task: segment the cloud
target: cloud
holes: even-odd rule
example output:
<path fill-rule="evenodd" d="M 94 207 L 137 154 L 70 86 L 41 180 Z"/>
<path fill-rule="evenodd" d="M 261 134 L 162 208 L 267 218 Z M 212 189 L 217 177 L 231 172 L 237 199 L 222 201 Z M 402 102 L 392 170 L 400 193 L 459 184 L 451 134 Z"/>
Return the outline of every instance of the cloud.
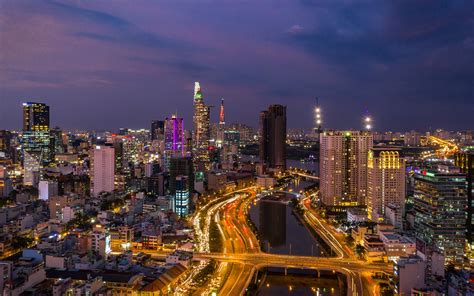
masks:
<path fill-rule="evenodd" d="M 304 29 L 304 27 L 300 25 L 296 24 L 292 26 L 286 31 L 291 34 L 296 34 L 302 32 Z"/>

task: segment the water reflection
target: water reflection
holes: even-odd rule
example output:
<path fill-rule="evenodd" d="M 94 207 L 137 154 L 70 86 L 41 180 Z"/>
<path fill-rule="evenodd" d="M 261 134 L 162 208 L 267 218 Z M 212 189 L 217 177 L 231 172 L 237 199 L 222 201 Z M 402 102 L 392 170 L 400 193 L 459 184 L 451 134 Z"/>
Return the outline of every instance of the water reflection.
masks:
<path fill-rule="evenodd" d="M 324 251 L 308 230 L 297 218 L 288 204 L 288 201 L 291 199 L 289 195 L 283 194 L 262 199 L 252 206 L 249 211 L 250 217 L 258 230 L 264 252 L 279 254 L 288 254 L 308 256 L 321 256 Z"/>
<path fill-rule="evenodd" d="M 262 200 L 259 204 L 259 234 L 261 238 L 274 248 L 284 246 L 286 245 L 286 204 L 278 201 L 266 200 Z"/>

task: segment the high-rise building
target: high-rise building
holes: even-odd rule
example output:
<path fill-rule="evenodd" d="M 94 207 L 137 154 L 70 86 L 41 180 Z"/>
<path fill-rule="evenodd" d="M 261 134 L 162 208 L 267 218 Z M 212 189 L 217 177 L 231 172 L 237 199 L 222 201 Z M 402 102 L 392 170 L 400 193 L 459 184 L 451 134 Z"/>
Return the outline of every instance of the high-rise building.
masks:
<path fill-rule="evenodd" d="M 177 187 L 176 182 L 176 178 L 181 175 L 188 177 L 188 192 L 192 195 L 194 191 L 194 183 L 195 179 L 194 172 L 194 168 L 192 158 L 188 157 L 178 158 L 171 158 L 170 163 L 170 172 L 169 189 L 171 195 L 175 195 L 176 189 Z"/>
<path fill-rule="evenodd" d="M 217 128 L 216 146 L 218 147 L 222 147 L 224 143 L 225 123 L 225 115 L 224 104 L 224 100 L 222 97 L 221 102 L 219 116 L 219 124 Z"/>
<path fill-rule="evenodd" d="M 92 192 L 94 196 L 98 196 L 102 192 L 112 192 L 114 189 L 115 168 L 114 148 L 110 146 L 101 146 L 97 145 L 92 148 L 91 155 L 92 156 L 91 163 L 91 183 Z"/>
<path fill-rule="evenodd" d="M 366 205 L 367 181 L 367 166 L 368 152 L 373 146 L 373 142 L 372 133 L 365 131 L 324 131 L 320 137 L 320 195 L 322 203 L 326 206 L 349 206 Z"/>
<path fill-rule="evenodd" d="M 180 175 L 175 178 L 176 189 L 173 200 L 173 211 L 180 216 L 183 217 L 188 215 L 190 211 L 190 202 L 189 181 L 188 177 Z"/>
<path fill-rule="evenodd" d="M 29 103 L 23 103 L 23 131 L 48 131 L 49 133 L 50 127 L 50 119 L 49 106 L 43 103 L 27 102 Z"/>
<path fill-rule="evenodd" d="M 31 154 L 36 154 L 42 165 L 48 165 L 54 158 L 54 150 L 51 146 L 50 125 L 49 106 L 45 104 L 41 103 L 27 102 L 29 103 L 23 103 L 23 130 L 21 139 L 22 145 L 22 152 L 24 156 L 26 151 Z"/>
<path fill-rule="evenodd" d="M 473 235 L 474 225 L 474 217 L 473 213 L 474 209 L 474 150 L 468 150 L 456 154 L 454 160 L 454 164 L 460 168 L 462 173 L 466 174 L 467 188 L 467 206 L 466 210 L 467 214 L 467 221 L 466 225 L 467 231 L 467 238 L 470 246 L 470 252 L 474 254 L 474 239 Z"/>
<path fill-rule="evenodd" d="M 467 215 L 464 209 L 467 202 L 466 185 L 466 175 L 457 170 L 444 166 L 437 169 L 439 170 L 430 170 L 416 171 L 414 177 L 415 181 L 414 198 L 415 220 L 414 222 L 416 237 L 426 242 L 434 244 L 443 251 L 447 261 L 459 264 L 463 262 L 464 251 L 466 239 L 466 221 Z"/>
<path fill-rule="evenodd" d="M 10 156 L 12 147 L 11 148 L 11 143 L 12 135 L 10 131 L 4 130 L 0 130 L 0 152 L 3 152 L 5 155 Z"/>
<path fill-rule="evenodd" d="M 163 140 L 164 138 L 165 122 L 163 121 L 157 120 L 153 120 L 151 123 L 151 128 L 150 132 L 151 136 L 151 140 Z"/>
<path fill-rule="evenodd" d="M 286 106 L 278 105 L 270 105 L 267 111 L 260 112 L 260 144 L 259 151 L 260 161 L 266 165 L 268 169 L 283 171 L 286 169 L 286 129 L 287 131 L 286 122 Z"/>
<path fill-rule="evenodd" d="M 165 163 L 165 169 L 169 171 L 170 163 L 172 158 L 181 158 L 185 156 L 185 151 L 186 145 L 184 135 L 184 123 L 183 118 L 179 118 L 175 115 L 172 115 L 171 118 L 166 118 L 165 123 L 165 147 L 164 151 Z"/>
<path fill-rule="evenodd" d="M 23 157 L 23 165 L 24 169 L 23 182 L 24 185 L 29 186 L 37 187 L 37 186 L 39 182 L 39 177 L 41 165 L 40 155 L 38 153 L 30 152 L 25 151 Z"/>
<path fill-rule="evenodd" d="M 368 153 L 367 176 L 367 209 L 369 219 L 376 221 L 381 220 L 385 217 L 385 207 L 389 205 L 397 206 L 402 213 L 405 203 L 406 186 L 405 175 L 405 162 L 400 149 L 396 148 L 382 147 L 384 148 L 372 148 Z"/>
<path fill-rule="evenodd" d="M 210 129 L 210 108 L 204 102 L 204 101 L 199 82 L 195 82 L 194 95 L 194 103 L 193 126 L 193 146 L 194 158 L 197 171 L 203 171 L 209 168 L 209 163 Z"/>

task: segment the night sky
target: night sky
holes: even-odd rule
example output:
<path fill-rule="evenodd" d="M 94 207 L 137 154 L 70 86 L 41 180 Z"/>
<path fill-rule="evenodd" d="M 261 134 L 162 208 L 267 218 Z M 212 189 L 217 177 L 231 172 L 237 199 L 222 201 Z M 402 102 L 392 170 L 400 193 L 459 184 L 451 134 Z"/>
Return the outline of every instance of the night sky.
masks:
<path fill-rule="evenodd" d="M 199 0 L 175 1 L 108 0 L 86 1 L 0 0 L 0 128 L 17 129 L 21 128 L 21 102 L 38 101 L 51 105 L 51 123 L 67 129 L 116 130 L 120 127 L 149 128 L 151 119 L 162 119 L 176 111 L 185 118 L 186 129 L 191 127 L 193 83 L 200 80 L 206 103 L 218 106 L 222 96 L 226 100 L 226 122 L 241 122 L 257 126 L 258 112 L 274 102 L 287 105 L 289 127 L 312 127 L 314 99 L 318 95 L 323 111 L 324 128 L 361 128 L 361 116 L 368 112 L 374 117 L 376 130 L 474 129 L 474 1 L 423 1 L 305 0 L 213 1 Z M 213 108 L 211 121 L 218 121 L 218 109 Z"/>

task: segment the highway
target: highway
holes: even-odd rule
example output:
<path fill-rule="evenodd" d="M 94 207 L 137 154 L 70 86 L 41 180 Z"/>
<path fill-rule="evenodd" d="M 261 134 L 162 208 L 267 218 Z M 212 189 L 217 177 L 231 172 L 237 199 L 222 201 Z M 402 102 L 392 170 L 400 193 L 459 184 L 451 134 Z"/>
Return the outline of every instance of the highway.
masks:
<path fill-rule="evenodd" d="M 268 254 L 260 251 L 260 245 L 251 228 L 247 223 L 247 210 L 251 202 L 255 200 L 257 192 L 255 187 L 248 187 L 239 190 L 227 193 L 199 210 L 193 220 L 196 232 L 198 250 L 194 255 L 195 260 L 215 259 L 219 263 L 210 283 L 199 291 L 198 295 L 209 295 L 213 292 L 218 292 L 218 295 L 243 295 L 257 269 L 271 266 L 275 267 L 306 268 L 339 272 L 346 275 L 348 282 L 348 295 L 373 295 L 377 290 L 370 278 L 363 281 L 361 276 L 370 277 L 371 272 L 379 271 L 392 272 L 392 266 L 385 264 L 370 264 L 357 258 L 351 250 L 345 244 L 343 237 L 322 219 L 317 214 L 310 206 L 308 199 L 303 199 L 302 204 L 305 208 L 304 218 L 308 223 L 336 253 L 336 257 L 322 257 L 300 256 Z M 210 253 L 209 238 L 209 228 L 212 220 L 217 223 L 222 240 L 222 252 Z M 204 218 L 204 224 L 202 228 L 200 222 Z"/>

